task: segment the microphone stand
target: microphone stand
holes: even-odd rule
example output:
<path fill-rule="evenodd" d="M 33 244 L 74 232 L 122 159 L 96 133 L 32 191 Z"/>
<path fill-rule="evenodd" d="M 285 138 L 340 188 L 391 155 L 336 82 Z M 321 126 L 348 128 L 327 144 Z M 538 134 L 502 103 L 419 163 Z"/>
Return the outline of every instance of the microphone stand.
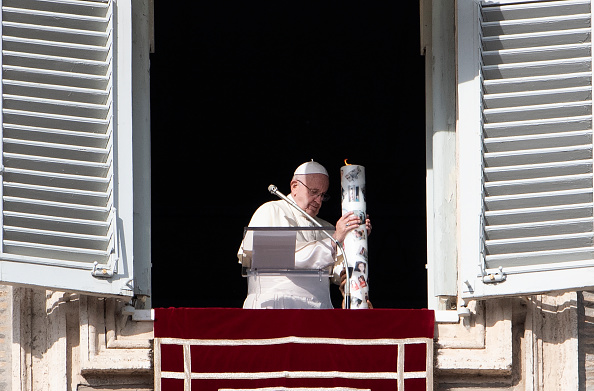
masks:
<path fill-rule="evenodd" d="M 345 292 L 345 309 L 350 309 L 350 274 L 346 257 L 346 254 L 343 247 L 341 243 L 337 241 L 334 237 L 324 230 L 320 231 L 325 234 L 328 238 L 332 240 L 341 251 L 343 255 L 343 260 L 342 264 L 346 274 Z M 277 196 L 292 206 L 300 212 L 310 221 L 318 227 L 323 227 L 321 224 L 301 208 L 293 201 L 280 192 L 276 186 L 271 184 L 268 188 L 269 192 Z"/>

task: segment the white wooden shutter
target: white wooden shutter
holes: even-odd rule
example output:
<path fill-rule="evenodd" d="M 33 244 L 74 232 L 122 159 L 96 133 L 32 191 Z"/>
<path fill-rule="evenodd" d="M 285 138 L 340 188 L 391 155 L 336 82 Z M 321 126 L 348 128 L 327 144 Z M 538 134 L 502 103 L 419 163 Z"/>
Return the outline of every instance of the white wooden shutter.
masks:
<path fill-rule="evenodd" d="M 592 18 L 590 0 L 558 0 L 530 2 L 463 1 L 459 16 L 459 62 L 466 62 L 459 74 L 459 131 L 461 152 L 460 159 L 461 188 L 462 262 L 462 290 L 466 297 L 494 296 L 580 288 L 594 285 L 592 124 Z"/>
<path fill-rule="evenodd" d="M 132 295 L 132 262 L 122 255 L 124 232 L 119 226 L 132 223 L 121 220 L 123 215 L 131 215 L 131 211 L 120 214 L 116 206 L 124 204 L 123 199 L 132 197 L 117 190 L 120 183 L 130 183 L 132 173 L 126 164 L 118 164 L 119 155 L 129 151 L 117 145 L 130 145 L 131 126 L 118 126 L 118 101 L 127 102 L 132 91 L 116 88 L 116 67 L 119 59 L 117 22 L 129 30 L 131 19 L 117 19 L 116 5 L 112 1 L 66 0 L 2 0 L 2 221 L 0 263 L 0 278 L 3 282 L 38 285 L 54 288 L 110 294 Z M 126 1 L 117 5 L 126 10 Z"/>

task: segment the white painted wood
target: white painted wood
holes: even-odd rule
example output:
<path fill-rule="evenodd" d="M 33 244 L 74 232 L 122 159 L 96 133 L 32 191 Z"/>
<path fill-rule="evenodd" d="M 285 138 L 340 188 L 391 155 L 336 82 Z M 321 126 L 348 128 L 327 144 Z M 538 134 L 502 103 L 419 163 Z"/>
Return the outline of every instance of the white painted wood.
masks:
<path fill-rule="evenodd" d="M 132 242 L 126 243 L 120 240 L 115 248 L 118 255 L 118 270 L 122 272 L 126 268 L 134 269 L 134 190 L 133 175 L 134 171 L 133 158 L 133 128 L 132 73 L 133 69 L 132 58 L 132 24 L 124 21 L 132 21 L 132 11 L 131 0 L 116 1 L 118 12 L 116 16 L 118 21 L 117 28 L 116 52 L 118 53 L 116 60 L 117 83 L 114 87 L 114 92 L 118 98 L 116 107 L 117 113 L 116 118 L 117 124 L 116 131 L 118 136 L 115 148 L 114 170 L 116 171 L 116 186 L 114 190 L 115 206 L 118 212 L 118 221 L 117 228 L 124 238 L 129 238 Z"/>
<path fill-rule="evenodd" d="M 430 97 L 431 118 L 427 125 L 429 126 L 427 142 L 431 153 L 428 169 L 431 182 L 426 193 L 430 196 L 428 218 L 432 221 L 427 225 L 433 230 L 429 236 L 431 255 L 428 259 L 428 273 L 432 274 L 431 279 L 431 296 L 452 297 L 457 295 L 457 272 L 456 221 L 455 216 L 457 196 L 456 175 L 455 91 L 455 60 L 454 21 L 455 15 L 451 6 L 454 2 L 440 1 L 433 1 L 431 8 L 432 19 L 431 28 L 431 48 L 427 54 L 430 67 L 432 88 Z M 438 300 L 431 304 L 431 308 L 438 309 L 442 301 Z"/>
<path fill-rule="evenodd" d="M 481 102 L 481 81 L 480 77 L 478 41 L 479 33 L 479 6 L 474 0 L 459 0 L 457 11 L 457 28 L 458 67 L 457 71 L 458 89 L 457 93 L 459 113 L 457 123 L 458 147 L 458 205 L 463 207 L 458 207 L 459 235 L 458 243 L 459 249 L 460 275 L 459 279 L 460 285 L 459 289 L 463 296 L 468 292 L 468 287 L 463 281 L 474 281 L 480 270 L 482 248 L 481 247 L 481 222 L 482 208 L 481 203 L 482 185 L 481 181 L 482 159 L 481 152 L 482 148 L 481 139 L 481 108 L 477 103 Z"/>
<path fill-rule="evenodd" d="M 133 148 L 134 188 L 134 235 L 133 239 L 134 247 L 134 287 L 136 295 L 141 295 L 145 300 L 146 307 L 150 307 L 151 283 L 151 185 L 150 100 L 150 65 L 149 61 L 150 41 L 147 37 L 152 37 L 151 27 L 152 23 L 152 1 L 134 0 L 132 4 L 133 34 L 132 60 L 133 70 L 132 86 L 133 96 L 133 137 L 132 144 Z"/>
<path fill-rule="evenodd" d="M 564 4 L 549 0 L 477 0 L 483 5 L 508 5 L 501 10 L 491 9 L 487 9 L 484 13 L 496 13 L 507 19 L 510 11 L 521 17 L 534 16 L 532 17 L 546 16 L 551 14 L 550 9 L 558 9 L 554 13 L 558 15 L 578 13 L 585 8 L 589 7 L 590 0 L 564 0 Z"/>
<path fill-rule="evenodd" d="M 133 174 L 133 127 L 132 114 L 135 108 L 145 111 L 146 99 L 133 105 L 132 0 L 83 1 L 55 0 L 50 3 L 3 0 L 2 5 L 2 126 L 2 195 L 3 199 L 2 246 L 0 253 L 0 280 L 8 283 L 43 286 L 54 289 L 130 296 L 134 291 L 134 248 L 144 253 L 143 261 L 135 260 L 143 271 L 150 267 L 150 257 L 145 256 L 150 238 L 142 238 L 142 245 L 135 243 L 134 230 L 134 202 L 135 192 Z M 147 89 L 147 80 L 144 76 L 135 88 Z M 148 122 L 139 122 L 139 131 L 148 132 Z M 143 277 L 143 292 L 150 292 L 150 283 Z M 146 145 L 137 147 L 139 151 L 148 149 L 148 139 L 141 139 Z M 138 210 L 138 216 L 148 213 L 145 206 Z M 146 157 L 137 163 L 148 166 Z"/>
<path fill-rule="evenodd" d="M 584 279 L 593 263 L 594 246 L 593 211 L 592 106 L 591 2 L 580 0 L 511 3 L 483 2 L 482 8 L 472 1 L 459 1 L 458 36 L 459 123 L 460 205 L 465 205 L 459 212 L 463 297 L 497 296 L 580 288 L 594 284 Z M 508 279 L 495 284 L 483 282 L 483 275 L 496 274 L 501 266 Z M 567 275 L 582 274 L 574 278 L 555 278 L 565 267 Z"/>
<path fill-rule="evenodd" d="M 451 297 L 457 295 L 457 256 L 455 220 L 456 206 L 456 147 L 455 124 L 455 46 L 453 29 L 455 16 L 453 1 L 424 0 L 421 4 L 421 10 L 423 23 L 422 36 L 422 49 L 425 55 L 426 107 L 426 164 L 427 216 L 427 246 L 428 308 L 439 309 L 445 305 L 442 297 Z"/>

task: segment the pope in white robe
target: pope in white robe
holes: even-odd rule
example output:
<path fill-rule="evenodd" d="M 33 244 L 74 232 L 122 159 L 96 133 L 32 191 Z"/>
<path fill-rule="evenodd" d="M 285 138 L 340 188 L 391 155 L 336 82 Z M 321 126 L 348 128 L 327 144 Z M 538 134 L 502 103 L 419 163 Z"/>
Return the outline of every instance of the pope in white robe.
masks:
<path fill-rule="evenodd" d="M 330 278 L 306 276 L 295 274 L 276 275 L 252 273 L 248 275 L 248 292 L 243 308 L 258 309 L 271 308 L 308 309 L 306 308 L 325 309 L 333 308 L 330 297 Z M 333 225 L 322 219 L 316 217 L 326 196 L 329 185 L 328 173 L 325 168 L 318 163 L 312 161 L 303 164 L 297 168 L 290 184 L 291 192 L 288 198 L 296 203 L 305 212 L 323 226 L 334 229 Z M 297 231 L 295 255 L 295 269 L 327 269 L 331 272 L 336 260 L 336 251 L 335 244 L 322 231 Z M 313 223 L 297 209 L 284 200 L 266 202 L 256 210 L 249 224 L 250 227 L 315 227 Z M 338 220 L 333 238 L 341 243 L 348 232 L 358 227 L 360 223 L 359 218 L 351 213 L 347 213 Z M 241 245 L 238 254 L 240 260 L 246 267 L 251 261 L 251 250 L 245 246 L 246 240 Z"/>

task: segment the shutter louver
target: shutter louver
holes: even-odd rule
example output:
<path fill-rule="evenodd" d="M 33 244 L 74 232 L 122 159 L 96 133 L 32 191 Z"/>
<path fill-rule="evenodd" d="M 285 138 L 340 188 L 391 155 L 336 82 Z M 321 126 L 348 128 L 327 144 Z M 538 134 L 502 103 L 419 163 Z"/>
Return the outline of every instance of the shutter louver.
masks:
<path fill-rule="evenodd" d="M 523 267 L 554 268 L 553 264 L 576 262 L 576 266 L 594 259 L 593 228 L 592 89 L 591 13 L 590 1 L 576 0 L 499 5 L 483 4 L 481 15 L 481 61 L 483 120 L 484 261 L 487 269 Z"/>
<path fill-rule="evenodd" d="M 61 262 L 92 268 L 93 263 L 104 265 L 112 264 L 116 255 L 116 220 L 113 195 L 113 119 L 112 74 L 112 2 L 71 0 L 2 0 L 2 7 L 2 140 L 3 174 L 2 190 L 3 210 L 2 252 L 4 259 L 24 257 L 38 261 Z"/>

